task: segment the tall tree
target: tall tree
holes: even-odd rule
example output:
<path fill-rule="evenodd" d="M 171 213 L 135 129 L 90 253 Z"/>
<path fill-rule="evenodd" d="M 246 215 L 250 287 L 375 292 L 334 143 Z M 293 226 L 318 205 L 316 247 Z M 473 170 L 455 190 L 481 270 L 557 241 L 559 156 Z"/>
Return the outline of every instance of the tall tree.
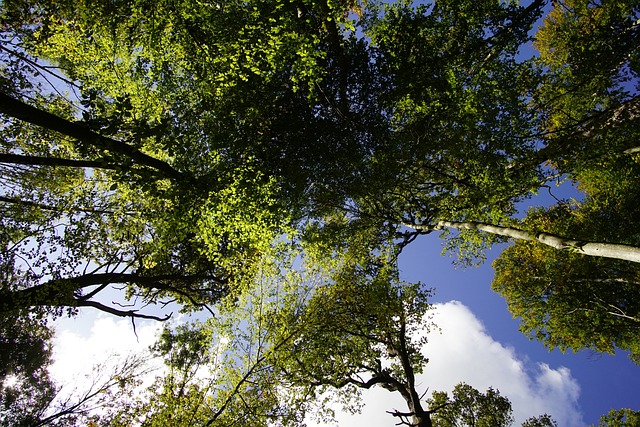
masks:
<path fill-rule="evenodd" d="M 637 46 L 640 35 L 637 24 L 638 4 L 632 1 L 594 2 L 587 0 L 564 0 L 553 3 L 553 8 L 536 34 L 536 46 L 540 53 L 539 63 L 548 69 L 548 75 L 536 94 L 536 100 L 546 117 L 545 130 L 549 133 L 547 138 L 549 158 L 565 171 L 569 172 L 585 162 L 597 161 L 603 155 L 621 153 L 638 145 L 632 135 L 638 133 L 638 55 Z"/>
<path fill-rule="evenodd" d="M 522 321 L 521 328 L 525 333 L 542 341 L 550 348 L 573 349 L 587 348 L 600 352 L 613 353 L 617 348 L 629 351 L 632 359 L 637 363 L 640 350 L 640 301 L 637 295 L 637 287 L 640 282 L 640 270 L 635 263 L 582 256 L 578 253 L 552 251 L 535 242 L 518 242 L 503 252 L 494 264 L 496 273 L 492 287 L 506 298 L 509 310 Z M 530 211 L 526 220 L 533 229 L 549 229 L 579 237 L 596 236 L 603 240 L 618 241 L 637 244 L 639 215 L 637 203 L 637 165 L 629 166 L 627 161 L 619 159 L 615 167 L 581 172 L 580 187 L 587 193 L 584 201 L 564 204 L 547 210 L 541 209 Z"/>
<path fill-rule="evenodd" d="M 22 316 L 17 318 L 5 317 L 0 317 L 0 356 L 1 360 L 0 377 L 0 412 L 3 424 L 19 426 L 26 426 L 35 425 L 57 392 L 55 386 L 48 373 L 47 368 L 51 361 L 51 332 L 42 321 L 31 317 Z"/>
<path fill-rule="evenodd" d="M 99 2 L 50 4 L 13 1 L 3 4 L 4 57 L 27 66 L 4 69 L 12 78 L 4 81 L 1 109 L 7 119 L 1 159 L 9 180 L 2 196 L 6 224 L 17 231 L 6 242 L 7 269 L 24 281 L 3 288 L 3 311 L 44 305 L 63 307 L 93 306 L 117 315 L 140 316 L 136 311 L 103 304 L 96 295 L 112 284 L 129 288 L 128 299 L 139 298 L 143 304 L 174 300 L 198 309 L 234 288 L 231 284 L 250 274 L 253 259 L 268 251 L 272 242 L 303 214 L 301 200 L 306 200 L 310 177 L 322 171 L 322 182 L 341 178 L 327 166 L 347 156 L 332 149 L 340 146 L 352 153 L 339 134 L 344 126 L 332 106 L 324 115 L 315 112 L 317 102 L 308 99 L 321 75 L 339 76 L 322 86 L 325 108 L 345 93 L 336 92 L 351 65 L 366 63 L 354 58 L 348 65 L 326 53 L 343 57 L 343 49 L 361 50 L 363 46 L 342 36 L 345 11 L 358 7 L 355 3 L 288 5 L 279 2 L 229 3 L 223 8 L 210 8 L 195 2 L 171 3 L 150 8 L 144 2 L 106 6 Z M 82 123 L 74 123 L 79 113 L 58 96 L 48 96 L 35 77 L 46 75 L 42 57 L 55 65 L 59 78 L 70 84 L 81 102 Z M 325 141 L 309 154 L 307 140 L 320 129 Z M 60 253 L 58 260 L 38 255 L 48 251 Z M 255 41 L 269 33 L 268 49 Z"/>
<path fill-rule="evenodd" d="M 181 425 L 200 425 L 233 424 L 240 420 L 256 425 L 300 425 L 312 415 L 329 422 L 337 409 L 354 412 L 358 410 L 361 390 L 379 386 L 399 395 L 406 401 L 406 409 L 386 411 L 401 424 L 417 426 L 512 425 L 511 406 L 508 400 L 491 388 L 484 394 L 465 384 L 457 385 L 452 396 L 434 391 L 432 399 L 423 400 L 426 390 L 421 390 L 415 377 L 428 367 L 428 360 L 422 352 L 426 332 L 431 326 L 428 300 L 430 293 L 423 285 L 397 283 L 393 265 L 385 262 L 386 257 L 358 256 L 357 251 L 335 263 L 321 265 L 311 255 L 309 268 L 285 271 L 279 263 L 263 266 L 259 286 L 250 288 L 240 299 L 219 307 L 218 315 L 204 323 L 180 326 L 173 330 L 166 329 L 155 349 L 166 358 L 170 370 L 132 404 L 120 406 L 101 422 L 111 425 L 128 425 L 132 420 L 147 425 L 166 425 L 169 421 Z M 553 426 L 549 416 L 536 419 L 540 425 Z"/>
<path fill-rule="evenodd" d="M 522 427 L 558 427 L 557 423 L 547 414 L 536 417 L 532 417 L 526 420 L 522 425 Z"/>
<path fill-rule="evenodd" d="M 126 395 L 134 390 L 139 379 L 149 373 L 146 359 L 134 355 L 107 366 L 95 367 L 93 373 L 86 376 L 87 381 L 72 391 L 67 390 L 63 392 L 62 387 L 49 373 L 49 368 L 52 361 L 52 330 L 46 326 L 46 319 L 38 319 L 32 316 L 20 316 L 14 319 L 3 315 L 0 319 L 0 344 L 2 367 L 0 371 L 0 423 L 4 426 L 29 427 L 85 425 L 101 411 L 108 411 L 115 397 L 123 401 Z"/>
<path fill-rule="evenodd" d="M 638 246 L 638 158 L 634 151 L 638 135 L 638 84 L 637 20 L 638 4 L 626 1 L 599 3 L 584 1 L 558 1 L 537 34 L 536 44 L 541 55 L 539 60 L 549 71 L 535 98 L 546 119 L 547 145 L 543 150 L 556 169 L 567 174 L 584 194 L 583 201 L 561 201 L 553 208 L 531 210 L 524 222 L 533 230 L 571 236 L 578 242 L 598 241 Z M 510 311 L 522 320 L 522 330 L 553 348 L 577 350 L 583 348 L 612 353 L 617 349 L 629 350 L 631 359 L 638 363 L 639 342 L 637 285 L 639 269 L 634 265 L 623 261 L 584 258 L 580 249 L 562 254 L 545 249 L 534 243 L 518 242 L 503 253 L 495 263 L 496 273 L 493 287 L 507 298 Z"/>

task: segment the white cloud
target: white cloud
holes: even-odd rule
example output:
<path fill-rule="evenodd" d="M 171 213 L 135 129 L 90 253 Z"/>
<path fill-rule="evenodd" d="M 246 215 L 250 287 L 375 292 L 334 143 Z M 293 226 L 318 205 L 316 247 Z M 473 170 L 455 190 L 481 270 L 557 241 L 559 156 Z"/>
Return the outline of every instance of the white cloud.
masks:
<path fill-rule="evenodd" d="M 497 389 L 511 401 L 517 426 L 528 417 L 547 413 L 553 416 L 560 426 L 572 427 L 584 425 L 577 402 L 580 391 L 579 386 L 567 368 L 561 367 L 554 369 L 545 364 L 531 364 L 515 353 L 514 349 L 495 341 L 486 332 L 483 325 L 466 306 L 456 301 L 437 305 L 434 320 L 443 333 L 431 332 L 424 353 L 430 361 L 423 374 L 416 377 L 421 391 L 428 390 L 451 391 L 458 382 L 465 382 L 484 392 L 489 387 Z M 372 389 L 363 394 L 365 405 L 362 414 L 354 416 L 338 414 L 337 424 L 342 427 L 366 425 L 373 427 L 387 427 L 397 421 L 384 412 L 394 409 L 406 411 L 406 404 L 397 394 L 380 389 Z"/>
<path fill-rule="evenodd" d="M 546 413 L 552 415 L 560 426 L 572 427 L 584 425 L 577 403 L 580 391 L 579 386 L 567 368 L 561 367 L 553 368 L 545 364 L 530 362 L 516 353 L 514 349 L 495 341 L 487 333 L 482 324 L 467 307 L 457 301 L 438 305 L 433 319 L 443 332 L 431 332 L 424 353 L 430 360 L 423 374 L 418 376 L 417 381 L 421 391 L 428 390 L 450 391 L 458 382 L 465 382 L 482 391 L 491 386 L 498 389 L 511 400 L 517 425 L 526 418 Z M 142 352 L 155 341 L 160 326 L 155 322 L 139 322 L 137 326 L 137 340 L 130 321 L 104 317 L 67 320 L 59 327 L 55 340 L 55 361 L 50 371 L 59 382 L 80 386 L 85 375 L 91 375 L 92 366 L 115 360 L 114 355 L 125 356 L 131 352 Z M 337 425 L 344 427 L 365 425 L 373 427 L 393 425 L 397 420 L 384 412 L 396 409 L 403 411 L 407 409 L 404 401 L 396 394 L 379 388 L 363 392 L 365 406 L 361 415 L 338 414 Z M 84 333 L 78 332 L 79 327 L 68 322 L 82 322 L 85 329 Z"/>
<path fill-rule="evenodd" d="M 159 332 L 159 326 L 157 322 L 136 322 L 135 333 L 130 320 L 101 316 L 85 316 L 75 319 L 62 319 L 56 322 L 56 334 L 54 340 L 54 363 L 50 366 L 49 370 L 53 378 L 69 392 L 72 387 L 82 392 L 84 386 L 89 387 L 94 376 L 109 374 L 109 369 L 120 363 L 127 357 L 134 354 L 142 354 L 155 342 Z M 100 372 L 93 372 L 96 366 L 100 366 Z M 90 324 L 90 328 L 85 328 Z M 81 325 L 85 330 L 81 330 Z"/>

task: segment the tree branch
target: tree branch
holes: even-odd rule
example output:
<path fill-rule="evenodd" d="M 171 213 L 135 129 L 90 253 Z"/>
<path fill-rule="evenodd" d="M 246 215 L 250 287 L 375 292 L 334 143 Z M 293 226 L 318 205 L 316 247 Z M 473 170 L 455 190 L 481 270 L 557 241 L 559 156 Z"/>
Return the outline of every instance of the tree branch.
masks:
<path fill-rule="evenodd" d="M 116 309 L 105 305 L 95 301 L 77 300 L 77 307 L 92 307 L 104 312 L 120 317 L 130 317 L 132 320 L 136 318 L 148 319 L 152 320 L 161 321 L 165 321 L 172 317 L 171 313 L 163 317 L 138 313 L 138 310 L 129 310 L 125 311 Z"/>
<path fill-rule="evenodd" d="M 623 244 L 577 240 L 550 233 L 535 233 L 513 227 L 508 227 L 471 221 L 462 222 L 442 220 L 435 225 L 415 224 L 400 222 L 401 225 L 417 230 L 428 231 L 442 230 L 445 228 L 452 228 L 460 230 L 466 230 L 481 231 L 514 239 L 532 241 L 536 241 L 559 250 L 563 250 L 578 253 L 584 255 L 617 259 L 640 263 L 640 247 Z"/>
<path fill-rule="evenodd" d="M 28 288 L 14 291 L 6 290 L 0 291 L 1 300 L 0 313 L 9 312 L 35 306 L 68 307 L 81 306 L 89 306 L 98 307 L 77 292 L 81 289 L 92 286 L 99 285 L 98 291 L 103 289 L 106 285 L 118 283 L 136 285 L 142 288 L 170 291 L 186 296 L 186 292 L 163 281 L 180 281 L 215 280 L 219 282 L 216 277 L 205 275 L 185 275 L 173 274 L 150 276 L 143 276 L 133 273 L 93 273 L 75 277 L 53 280 Z M 87 295 L 94 295 L 98 292 L 95 290 Z M 200 290 L 192 290 L 196 292 Z"/>
<path fill-rule="evenodd" d="M 216 420 L 226 409 L 234 396 L 238 394 L 241 386 L 248 381 L 250 377 L 260 364 L 266 360 L 268 355 L 277 351 L 290 340 L 294 336 L 298 333 L 298 330 L 294 330 L 280 342 L 272 348 L 269 354 L 259 357 L 253 365 L 242 378 L 238 382 L 232 392 L 214 415 L 208 421 L 205 425 L 205 427 L 211 426 Z"/>
<path fill-rule="evenodd" d="M 133 146 L 98 134 L 78 123 L 72 122 L 50 113 L 31 106 L 0 92 L 0 112 L 20 120 L 48 129 L 55 131 L 78 140 L 102 150 L 122 155 L 141 165 L 149 167 L 158 171 L 168 178 L 179 180 L 189 178 L 189 176 L 176 170 L 168 163 L 143 153 Z"/>

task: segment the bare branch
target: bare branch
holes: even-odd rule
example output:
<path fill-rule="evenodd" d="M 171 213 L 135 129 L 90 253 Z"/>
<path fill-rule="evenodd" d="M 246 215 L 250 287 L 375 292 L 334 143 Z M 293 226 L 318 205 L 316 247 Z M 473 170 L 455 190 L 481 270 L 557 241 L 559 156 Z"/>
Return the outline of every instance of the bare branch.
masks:
<path fill-rule="evenodd" d="M 172 313 L 162 317 L 138 313 L 138 310 L 131 310 L 125 311 L 116 309 L 112 307 L 107 306 L 95 301 L 78 301 L 77 306 L 80 307 L 91 307 L 96 308 L 101 311 L 121 317 L 129 317 L 133 320 L 134 318 L 138 318 L 154 320 L 159 321 L 165 321 L 172 317 Z"/>

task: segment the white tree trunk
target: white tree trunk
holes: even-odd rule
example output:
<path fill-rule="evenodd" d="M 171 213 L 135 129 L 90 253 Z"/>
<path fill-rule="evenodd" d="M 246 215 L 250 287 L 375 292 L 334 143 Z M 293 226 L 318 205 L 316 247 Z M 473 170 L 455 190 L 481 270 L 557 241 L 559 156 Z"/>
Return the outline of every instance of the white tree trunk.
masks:
<path fill-rule="evenodd" d="M 514 239 L 533 241 L 537 241 L 559 250 L 564 250 L 590 256 L 604 257 L 630 261 L 640 263 L 640 247 L 629 245 L 578 240 L 568 238 L 549 233 L 533 233 L 512 227 L 507 227 L 476 222 L 463 222 L 439 221 L 436 226 L 424 225 L 401 224 L 417 230 L 433 231 L 448 228 L 452 228 L 460 230 L 471 230 L 482 231 Z"/>

